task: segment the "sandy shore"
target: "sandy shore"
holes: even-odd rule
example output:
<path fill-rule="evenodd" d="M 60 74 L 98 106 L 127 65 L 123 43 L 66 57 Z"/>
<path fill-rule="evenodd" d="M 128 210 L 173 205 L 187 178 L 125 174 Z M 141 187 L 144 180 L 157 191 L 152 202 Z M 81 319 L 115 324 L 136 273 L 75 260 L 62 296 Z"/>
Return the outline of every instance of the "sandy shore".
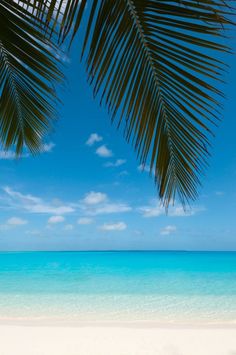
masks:
<path fill-rule="evenodd" d="M 173 327 L 134 326 L 117 325 L 109 326 L 99 325 L 75 326 L 50 326 L 1 324 L 0 327 L 0 355 L 236 355 L 236 328 L 210 327 Z"/>

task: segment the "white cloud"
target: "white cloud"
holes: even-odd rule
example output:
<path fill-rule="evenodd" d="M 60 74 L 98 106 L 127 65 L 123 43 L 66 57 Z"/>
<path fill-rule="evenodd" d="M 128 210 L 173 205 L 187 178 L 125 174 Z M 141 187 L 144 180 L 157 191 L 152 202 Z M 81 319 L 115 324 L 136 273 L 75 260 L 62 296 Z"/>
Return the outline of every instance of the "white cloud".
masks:
<path fill-rule="evenodd" d="M 52 151 L 55 146 L 56 145 L 52 142 L 48 143 L 46 143 L 42 145 L 41 149 L 41 153 L 47 153 Z"/>
<path fill-rule="evenodd" d="M 100 146 L 98 149 L 97 147 L 96 154 L 101 157 L 106 158 L 113 156 L 113 155 L 112 151 L 107 148 L 106 145 L 104 145 Z"/>
<path fill-rule="evenodd" d="M 17 191 L 15 191 L 9 187 L 5 187 L 3 190 L 8 198 L 5 198 L 5 204 L 12 209 L 17 209 L 26 211 L 30 213 L 61 215 L 73 212 L 76 210 L 71 204 L 67 204 L 63 203 L 58 200 L 50 201 L 52 202 L 47 202 L 40 198 L 29 194 L 23 194 Z"/>
<path fill-rule="evenodd" d="M 29 222 L 27 220 L 17 217 L 11 217 L 13 218 L 9 218 L 6 223 L 7 225 L 12 226 L 18 226 L 25 225 Z"/>
<path fill-rule="evenodd" d="M 169 225 L 161 229 L 160 234 L 163 235 L 169 235 L 175 232 L 176 232 L 177 228 L 177 227 L 173 225 Z"/>
<path fill-rule="evenodd" d="M 90 146 L 95 145 L 93 144 L 99 142 L 103 140 L 103 138 L 96 133 L 93 133 L 93 135 L 92 133 L 86 142 L 86 145 Z"/>
<path fill-rule="evenodd" d="M 88 193 L 82 201 L 84 203 L 87 205 L 94 205 L 98 204 L 107 200 L 107 195 L 105 194 L 104 193 L 91 191 L 91 192 Z"/>
<path fill-rule="evenodd" d="M 108 162 L 105 164 L 103 165 L 106 167 L 118 167 L 123 165 L 127 162 L 126 161 L 125 159 L 118 159 L 114 162 Z"/>
<path fill-rule="evenodd" d="M 153 202 L 151 205 L 147 206 L 143 206 L 139 208 L 138 209 L 142 216 L 146 218 L 154 217 L 158 217 L 166 214 L 166 211 L 164 207 L 157 202 Z M 183 217 L 192 216 L 196 214 L 196 213 L 204 210 L 205 209 L 201 207 L 197 207 L 185 209 L 180 205 L 176 205 L 174 206 L 170 206 L 167 215 L 171 217 Z"/>
<path fill-rule="evenodd" d="M 53 216 L 48 219 L 48 223 L 50 224 L 54 224 L 61 223 L 65 221 L 65 218 L 63 216 L 59 216 L 59 215 L 57 216 Z"/>
<path fill-rule="evenodd" d="M 74 226 L 71 224 L 67 224 L 66 226 L 65 224 L 64 230 L 66 231 L 70 231 L 74 229 Z"/>
<path fill-rule="evenodd" d="M 85 217 L 81 217 L 83 218 L 79 218 L 77 222 L 79 225 L 88 225 L 93 223 L 93 219 L 91 218 Z"/>
<path fill-rule="evenodd" d="M 123 222 L 118 222 L 116 223 L 105 223 L 101 226 L 99 228 L 100 230 L 105 231 L 122 231 L 126 229 L 127 227 L 127 225 Z"/>

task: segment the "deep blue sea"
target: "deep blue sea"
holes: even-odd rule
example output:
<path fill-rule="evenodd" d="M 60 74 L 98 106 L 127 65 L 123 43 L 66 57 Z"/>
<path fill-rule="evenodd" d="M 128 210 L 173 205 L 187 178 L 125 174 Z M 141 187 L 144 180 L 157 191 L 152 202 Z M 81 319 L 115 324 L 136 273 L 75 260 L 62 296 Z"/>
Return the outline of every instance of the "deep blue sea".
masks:
<path fill-rule="evenodd" d="M 74 321 L 150 321 L 172 323 L 178 322 L 183 323 L 199 322 L 214 323 L 236 323 L 236 252 L 9 252 L 0 254 L 0 320 L 11 319 L 25 320 L 23 319 Z"/>

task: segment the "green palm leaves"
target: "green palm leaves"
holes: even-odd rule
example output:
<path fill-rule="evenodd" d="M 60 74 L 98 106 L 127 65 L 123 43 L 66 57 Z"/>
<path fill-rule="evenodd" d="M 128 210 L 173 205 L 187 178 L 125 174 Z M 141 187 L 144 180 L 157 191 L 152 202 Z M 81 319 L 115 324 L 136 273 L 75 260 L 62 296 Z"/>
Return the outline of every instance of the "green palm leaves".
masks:
<path fill-rule="evenodd" d="M 94 95 L 100 94 L 101 101 L 106 104 L 113 120 L 117 119 L 118 126 L 123 126 L 125 138 L 133 144 L 141 164 L 150 163 L 150 169 L 153 173 L 159 194 L 167 207 L 177 194 L 183 204 L 189 200 L 196 198 L 200 175 L 204 168 L 208 154 L 210 126 L 218 119 L 217 106 L 217 96 L 221 95 L 216 84 L 220 79 L 224 66 L 217 58 L 217 52 L 227 52 L 228 48 L 223 43 L 223 28 L 229 24 L 228 13 L 229 9 L 223 0 L 151 0 L 112 0 L 94 1 L 78 0 L 36 1 L 22 0 L 29 6 L 44 30 L 45 36 L 61 43 L 68 38 L 71 43 L 79 27 L 84 14 L 87 25 L 84 37 L 83 53 L 87 56 L 86 65 L 90 83 L 93 87 Z M 45 78 L 50 80 L 57 80 L 60 76 L 51 62 L 51 67 Z M 14 142 L 19 135 L 15 129 L 14 139 L 3 139 L 7 147 Z M 34 135 L 37 127 L 32 126 L 28 136 Z M 5 101 L 4 108 L 6 112 L 10 112 Z M 22 56 L 20 60 L 26 63 L 27 59 Z M 44 53 L 46 57 L 51 59 L 49 53 Z M 41 67 L 42 57 L 37 62 Z M 47 110 L 53 112 L 51 106 Z M 50 68 L 47 63 L 44 68 Z"/>
<path fill-rule="evenodd" d="M 17 154 L 20 154 L 25 144 L 32 152 L 39 151 L 41 144 L 43 135 L 48 132 L 51 125 L 51 121 L 56 117 L 55 106 L 56 97 L 55 90 L 52 84 L 61 81 L 62 75 L 57 67 L 58 61 L 55 56 L 55 48 L 44 36 L 37 26 L 37 21 L 33 17 L 23 13 L 22 8 L 13 2 L 9 1 L 1 0 L 0 5 L 0 116 L 0 139 L 1 143 L 6 149 L 14 145 Z"/>

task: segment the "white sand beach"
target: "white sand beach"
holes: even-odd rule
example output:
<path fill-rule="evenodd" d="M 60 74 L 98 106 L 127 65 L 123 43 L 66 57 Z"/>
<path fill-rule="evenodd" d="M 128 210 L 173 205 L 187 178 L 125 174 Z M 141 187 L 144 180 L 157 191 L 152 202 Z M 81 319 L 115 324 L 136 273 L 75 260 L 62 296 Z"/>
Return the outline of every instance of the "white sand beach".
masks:
<path fill-rule="evenodd" d="M 104 326 L 54 326 L 22 325 L 2 324 L 0 327 L 0 355 L 236 355 L 236 328 L 218 327 L 177 327 L 172 326 L 164 327 L 143 326 L 139 325 L 128 326 L 122 325 Z"/>

